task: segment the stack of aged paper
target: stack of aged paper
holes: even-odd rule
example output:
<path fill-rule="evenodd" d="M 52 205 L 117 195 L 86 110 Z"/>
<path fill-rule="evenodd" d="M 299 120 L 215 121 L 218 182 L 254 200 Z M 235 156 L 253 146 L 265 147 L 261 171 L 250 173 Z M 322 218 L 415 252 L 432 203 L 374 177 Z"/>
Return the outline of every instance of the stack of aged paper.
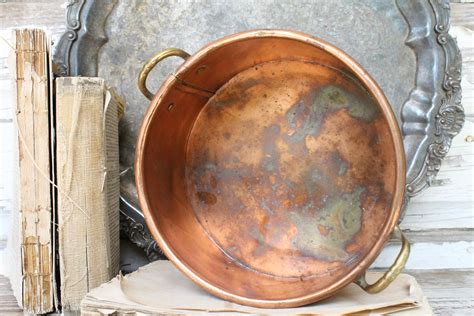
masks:
<path fill-rule="evenodd" d="M 82 315 L 94 316 L 114 314 L 121 315 L 137 315 L 148 314 L 171 315 L 196 315 L 210 313 L 217 315 L 237 315 L 241 314 L 260 315 L 331 315 L 357 313 L 357 315 L 372 314 L 392 314 L 397 312 L 401 315 L 428 315 L 432 314 L 430 307 L 419 286 L 414 278 L 405 274 L 400 275 L 388 288 L 381 293 L 373 295 L 365 292 L 355 284 L 351 284 L 331 298 L 322 301 L 315 304 L 297 308 L 275 309 L 262 309 L 239 305 L 215 297 L 207 293 L 185 277 L 168 261 L 156 261 L 141 268 L 137 271 L 124 277 L 119 276 L 104 284 L 88 293 L 81 303 L 81 309 Z M 367 278 L 370 282 L 379 277 L 381 273 L 369 273 Z"/>

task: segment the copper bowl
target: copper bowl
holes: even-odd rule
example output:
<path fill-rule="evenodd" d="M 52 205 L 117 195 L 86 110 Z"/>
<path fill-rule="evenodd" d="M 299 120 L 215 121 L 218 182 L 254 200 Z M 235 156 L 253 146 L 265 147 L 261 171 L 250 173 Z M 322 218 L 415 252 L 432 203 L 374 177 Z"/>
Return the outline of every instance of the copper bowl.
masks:
<path fill-rule="evenodd" d="M 161 60 L 169 56 L 182 56 L 186 61 L 164 83 L 153 98 L 144 119 L 138 139 L 135 170 L 140 203 L 153 236 L 169 259 L 186 275 L 209 292 L 227 300 L 258 307 L 292 307 L 311 303 L 329 296 L 353 281 L 372 294 L 382 290 L 400 273 L 408 257 L 409 244 L 397 227 L 404 194 L 405 162 L 401 135 L 394 115 L 381 89 L 361 66 L 341 50 L 322 40 L 300 33 L 281 30 L 256 30 L 228 36 L 206 46 L 192 56 L 179 49 L 169 49 L 157 55 L 143 68 L 139 81 L 140 89 L 149 97 L 154 96 L 146 89 L 145 80 L 150 70 Z M 379 281 L 370 285 L 364 281 L 364 272 L 375 259 L 392 233 L 402 238 L 402 249 L 394 264 Z"/>

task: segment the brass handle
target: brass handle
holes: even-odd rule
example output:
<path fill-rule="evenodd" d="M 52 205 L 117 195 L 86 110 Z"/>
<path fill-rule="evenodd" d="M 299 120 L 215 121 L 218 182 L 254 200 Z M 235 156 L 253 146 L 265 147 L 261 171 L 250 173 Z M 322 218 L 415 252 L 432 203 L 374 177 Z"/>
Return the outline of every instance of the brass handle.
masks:
<path fill-rule="evenodd" d="M 146 80 L 150 72 L 156 65 L 158 63 L 167 57 L 176 56 L 186 59 L 190 56 L 187 52 L 177 48 L 169 48 L 162 51 L 157 54 L 146 63 L 143 67 L 139 75 L 138 82 L 138 87 L 142 94 L 150 100 L 153 100 L 154 94 L 147 89 L 146 84 Z"/>
<path fill-rule="evenodd" d="M 375 294 L 382 291 L 390 285 L 402 271 L 408 259 L 410 252 L 410 244 L 408 240 L 397 225 L 394 230 L 393 234 L 397 237 L 402 241 L 402 246 L 398 256 L 393 264 L 384 274 L 379 280 L 372 284 L 367 284 L 365 277 L 365 273 L 354 283 L 358 284 L 362 289 L 371 294 Z"/>

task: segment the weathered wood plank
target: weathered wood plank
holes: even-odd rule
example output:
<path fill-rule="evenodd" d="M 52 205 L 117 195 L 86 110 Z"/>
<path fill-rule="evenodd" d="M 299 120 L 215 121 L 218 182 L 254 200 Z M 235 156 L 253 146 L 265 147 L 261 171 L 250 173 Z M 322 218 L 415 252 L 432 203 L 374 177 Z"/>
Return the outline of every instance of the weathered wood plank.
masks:
<path fill-rule="evenodd" d="M 410 256 L 406 265 L 406 269 L 444 269 L 448 268 L 459 269 L 474 267 L 474 258 L 473 253 L 474 245 L 474 241 L 466 241 L 447 242 L 437 242 L 429 241 L 412 243 Z M 382 252 L 372 265 L 375 268 L 389 268 L 393 263 L 400 250 L 400 245 L 395 243 L 390 243 L 384 247 Z"/>
<path fill-rule="evenodd" d="M 461 25 L 469 28 L 474 31 L 474 3 L 451 3 L 451 21 L 453 25 Z"/>
<path fill-rule="evenodd" d="M 24 315 L 16 300 L 13 294 L 10 283 L 7 277 L 0 275 L 0 314 L 5 315 Z"/>
<path fill-rule="evenodd" d="M 412 243 L 430 243 L 439 244 L 445 242 L 456 242 L 463 241 L 474 242 L 474 229 L 470 228 L 465 228 L 457 229 L 450 228 L 446 229 L 441 229 L 419 230 L 420 231 L 405 229 L 404 233 L 407 237 Z M 393 242 L 397 240 L 391 239 L 390 242 Z"/>
<path fill-rule="evenodd" d="M 474 270 L 470 269 L 466 270 L 410 270 L 405 273 L 413 275 L 419 283 L 424 293 L 428 298 L 431 307 L 436 315 L 472 315 L 474 307 L 474 291 L 473 287 L 474 281 Z"/>
<path fill-rule="evenodd" d="M 60 33 L 64 29 L 66 1 L 64 0 L 44 0 L 40 1 L 18 0 L 12 1 L 0 2 L 0 29 L 29 26 L 33 25 L 36 27 L 43 27 L 53 33 Z"/>
<path fill-rule="evenodd" d="M 438 201 L 437 203 L 431 202 L 423 202 L 413 201 L 410 205 L 405 215 L 405 217 L 401 225 L 402 229 L 409 229 L 413 231 L 419 231 L 452 228 L 450 229 L 465 228 L 474 228 L 473 211 L 472 201 Z"/>

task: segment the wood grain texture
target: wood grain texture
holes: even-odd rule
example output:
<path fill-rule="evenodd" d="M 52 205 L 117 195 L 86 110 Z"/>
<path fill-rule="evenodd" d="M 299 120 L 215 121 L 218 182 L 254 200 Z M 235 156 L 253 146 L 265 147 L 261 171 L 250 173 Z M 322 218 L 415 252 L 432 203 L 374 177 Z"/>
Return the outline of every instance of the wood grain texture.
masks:
<path fill-rule="evenodd" d="M 10 282 L 6 276 L 0 275 L 0 315 L 23 315 L 22 309 L 19 307 L 12 290 Z"/>
<path fill-rule="evenodd" d="M 65 27 L 65 16 L 66 0 L 39 0 L 35 1 L 25 0 L 18 0 L 12 1 L 8 0 L 0 3 L 0 29 L 29 26 L 42 27 L 53 33 L 59 33 L 63 31 Z"/>
<path fill-rule="evenodd" d="M 474 3 L 451 3 L 451 17 L 452 25 L 461 25 L 470 29 L 474 31 Z"/>
<path fill-rule="evenodd" d="M 474 293 L 473 289 L 474 279 L 474 270 L 470 269 L 460 269 L 458 270 L 408 270 L 407 273 L 415 277 L 422 288 L 429 301 L 431 307 L 436 315 L 472 315 L 474 306 Z"/>

